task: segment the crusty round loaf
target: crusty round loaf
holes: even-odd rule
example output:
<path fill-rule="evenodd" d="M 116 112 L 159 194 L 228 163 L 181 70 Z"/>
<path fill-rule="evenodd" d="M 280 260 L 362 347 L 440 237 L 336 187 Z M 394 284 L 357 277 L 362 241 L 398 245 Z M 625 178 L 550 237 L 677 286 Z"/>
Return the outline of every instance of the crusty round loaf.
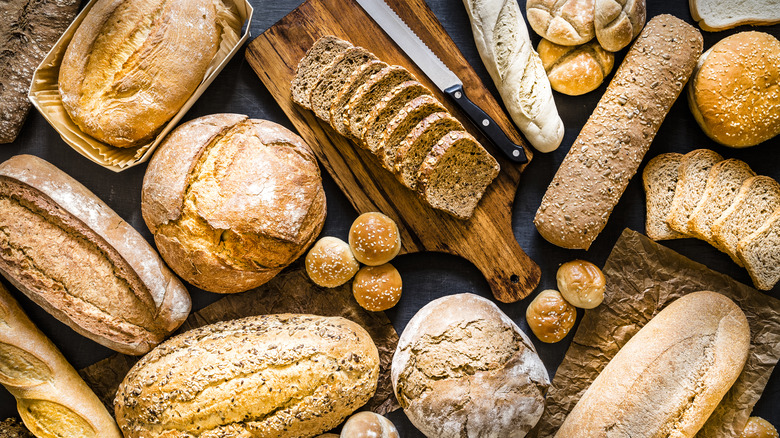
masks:
<path fill-rule="evenodd" d="M 544 409 L 544 399 L 549 377 L 530 340 L 497 306 L 487 299 L 471 294 L 458 294 L 437 299 L 422 308 L 409 322 L 399 340 L 392 364 L 391 378 L 397 399 L 412 423 L 428 437 L 444 438 L 477 437 L 503 437 L 522 438 L 537 423 Z"/>
<path fill-rule="evenodd" d="M 593 40 L 583 45 L 577 46 L 564 46 L 542 39 L 537 47 L 538 53 L 553 89 L 561 93 L 574 96 L 584 94 L 594 90 L 600 86 L 606 77 L 612 70 L 614 63 L 614 54 L 603 49 L 597 41 Z"/>
<path fill-rule="evenodd" d="M 204 78 L 207 68 L 218 50 L 222 25 L 219 17 L 229 8 L 220 0 L 157 1 L 153 0 L 135 0 L 131 2 L 116 0 L 100 0 L 94 5 L 76 31 L 66 51 L 60 67 L 58 83 L 63 105 L 71 119 L 87 134 L 102 142 L 119 147 L 137 146 L 152 139 L 169 119 L 177 113 Z"/>
<path fill-rule="evenodd" d="M 780 41 L 767 33 L 750 31 L 738 33 L 721 40 L 701 56 L 688 87 L 688 99 L 690 108 L 700 126 L 709 137 L 723 145 L 737 148 L 754 146 L 780 134 Z"/>
<path fill-rule="evenodd" d="M 180 126 L 166 138 L 149 164 L 142 187 L 142 214 L 164 259 L 174 271 L 187 281 L 205 290 L 220 293 L 242 292 L 265 283 L 302 254 L 321 231 L 326 212 L 326 204 L 319 169 L 312 151 L 301 138 L 278 124 L 235 114 L 216 114 L 195 119 Z"/>
<path fill-rule="evenodd" d="M 308 438 L 331 429 L 368 401 L 376 389 L 379 371 L 378 351 L 368 333 L 359 325 L 344 318 L 307 315 L 282 314 L 259 316 L 217 323 L 192 330 L 170 339 L 145 356 L 132 368 L 119 387 L 114 404 L 117 421 L 126 438 L 252 437 L 257 438 Z"/>

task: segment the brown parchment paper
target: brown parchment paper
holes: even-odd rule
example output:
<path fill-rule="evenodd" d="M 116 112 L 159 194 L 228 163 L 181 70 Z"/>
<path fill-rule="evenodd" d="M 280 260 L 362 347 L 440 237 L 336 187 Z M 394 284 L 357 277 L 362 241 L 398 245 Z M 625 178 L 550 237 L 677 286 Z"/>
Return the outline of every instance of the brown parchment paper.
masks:
<path fill-rule="evenodd" d="M 356 322 L 367 330 L 378 348 L 380 359 L 380 375 L 376 394 L 364 407 L 382 415 L 399 408 L 393 392 L 390 376 L 390 366 L 399 336 L 384 312 L 368 312 L 358 305 L 353 296 L 349 284 L 336 288 L 322 288 L 314 284 L 307 276 L 302 262 L 298 261 L 268 283 L 256 289 L 239 294 L 228 295 L 216 302 L 190 315 L 178 332 L 185 331 L 220 321 L 265 314 L 288 313 L 299 313 L 326 316 L 341 316 Z M 81 370 L 80 374 L 107 407 L 113 413 L 113 400 L 119 385 L 139 357 L 117 354 Z"/>
<path fill-rule="evenodd" d="M 548 393 L 546 410 L 530 437 L 552 437 L 590 384 L 623 345 L 658 312 L 671 302 L 685 294 L 701 290 L 709 290 L 723 293 L 740 306 L 748 319 L 751 331 L 751 345 L 749 357 L 742 373 L 698 434 L 698 438 L 739 437 L 755 404 L 758 400 L 780 356 L 780 301 L 712 270 L 652 241 L 639 233 L 626 229 L 614 247 L 603 270 L 607 280 L 607 289 L 604 302 L 597 308 L 586 312 L 569 349 L 556 373 Z"/>

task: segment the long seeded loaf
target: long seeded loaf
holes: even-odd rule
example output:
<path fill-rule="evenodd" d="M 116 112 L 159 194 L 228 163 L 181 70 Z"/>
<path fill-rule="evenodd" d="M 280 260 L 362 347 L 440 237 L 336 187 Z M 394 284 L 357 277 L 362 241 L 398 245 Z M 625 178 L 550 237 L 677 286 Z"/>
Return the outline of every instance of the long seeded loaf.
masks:
<path fill-rule="evenodd" d="M 416 188 L 421 164 L 433 147 L 447 134 L 452 131 L 464 131 L 462 124 L 448 113 L 444 112 L 438 112 L 428 116 L 417 124 L 397 148 L 394 166 L 394 171 L 401 182 L 410 189 Z"/>
<path fill-rule="evenodd" d="M 737 253 L 751 277 L 756 287 L 762 290 L 771 290 L 780 279 L 780 211 L 776 211 L 761 227 L 738 243 Z"/>
<path fill-rule="evenodd" d="M 320 119 L 330 123 L 330 108 L 338 93 L 354 71 L 364 64 L 377 59 L 374 55 L 367 50 L 361 47 L 351 47 L 340 54 L 332 65 L 325 69 L 321 75 L 320 80 L 310 93 L 310 98 L 311 108 Z"/>
<path fill-rule="evenodd" d="M 432 95 L 429 89 L 415 80 L 411 80 L 398 84 L 385 94 L 369 113 L 364 123 L 364 127 L 362 139 L 364 145 L 370 150 L 371 145 L 376 146 L 380 144 L 379 140 L 391 118 L 403 107 L 410 101 L 422 95 Z"/>
<path fill-rule="evenodd" d="M 683 238 L 688 236 L 673 230 L 666 224 L 665 219 L 668 214 L 678 181 L 678 171 L 683 155 L 678 153 L 667 153 L 656 156 L 648 163 L 643 172 L 643 183 L 646 195 L 646 235 L 654 240 L 665 240 Z"/>
<path fill-rule="evenodd" d="M 471 135 L 464 131 L 452 131 L 440 140 L 426 157 L 420 167 L 417 189 L 426 202 L 461 219 L 469 219 L 487 187 L 498 174 L 500 169 L 499 164 Z"/>
<path fill-rule="evenodd" d="M 400 109 L 387 125 L 384 132 L 379 140 L 379 146 L 367 145 L 381 160 L 385 168 L 391 171 L 395 170 L 395 161 L 396 151 L 401 143 L 415 126 L 427 116 L 437 112 L 447 112 L 446 108 L 435 98 L 429 95 L 422 95 L 410 101 Z"/>
<path fill-rule="evenodd" d="M 748 178 L 756 175 L 745 162 L 734 159 L 728 159 L 718 163 L 710 170 L 703 196 L 696 208 L 691 215 L 689 222 L 689 229 L 693 236 L 706 241 L 712 245 L 721 248 L 714 239 L 712 227 L 715 222 L 732 204 L 739 190 Z"/>
<path fill-rule="evenodd" d="M 337 56 L 352 46 L 349 42 L 345 41 L 334 36 L 324 36 L 316 41 L 299 63 L 296 69 L 296 73 L 292 81 L 291 90 L 292 100 L 307 109 L 311 109 L 310 98 L 310 93 L 319 81 L 320 76 L 325 67 L 332 63 Z"/>
<path fill-rule="evenodd" d="M 397 85 L 410 80 L 415 80 L 414 76 L 403 67 L 394 65 L 382 70 L 373 76 L 357 90 L 343 110 L 347 113 L 343 117 L 344 122 L 352 135 L 357 138 L 363 138 L 365 127 L 365 123 L 369 114 L 376 104 L 392 89 Z"/>
<path fill-rule="evenodd" d="M 702 51 L 703 40 L 699 30 L 672 15 L 658 15 L 649 22 L 629 51 L 599 103 L 572 146 L 549 186 L 534 219 L 537 229 L 546 240 L 561 247 L 573 249 L 588 249 L 605 226 L 612 211 L 634 175 L 666 115 L 690 76 Z"/>
<path fill-rule="evenodd" d="M 703 196 L 710 169 L 717 163 L 723 160 L 722 156 L 710 149 L 698 149 L 685 154 L 680 163 L 678 181 L 671 207 L 666 219 L 667 224 L 674 230 L 685 235 L 690 234 L 688 223 L 691 215 Z"/>
<path fill-rule="evenodd" d="M 767 221 L 772 214 L 780 209 L 780 184 L 768 176 L 756 176 L 746 180 L 740 189 L 733 203 L 712 225 L 713 237 L 718 244 L 738 265 L 742 266 L 742 262 L 737 253 L 739 241 L 751 234 Z"/>
<path fill-rule="evenodd" d="M 344 114 L 344 108 L 357 89 L 372 76 L 389 65 L 379 60 L 372 60 L 359 66 L 350 76 L 346 81 L 332 102 L 329 110 L 330 118 L 330 123 L 336 131 L 345 136 L 350 136 L 349 130 L 343 120 Z"/>

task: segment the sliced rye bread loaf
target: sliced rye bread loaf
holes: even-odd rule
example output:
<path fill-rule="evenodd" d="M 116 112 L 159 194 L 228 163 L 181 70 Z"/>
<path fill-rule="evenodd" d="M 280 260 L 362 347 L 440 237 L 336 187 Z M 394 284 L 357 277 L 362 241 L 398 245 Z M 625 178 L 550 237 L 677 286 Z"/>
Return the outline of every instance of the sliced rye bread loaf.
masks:
<path fill-rule="evenodd" d="M 358 69 L 362 65 L 373 60 L 377 60 L 376 56 L 364 48 L 360 47 L 352 47 L 341 53 L 333 64 L 323 71 L 319 81 L 310 94 L 310 98 L 311 108 L 320 119 L 330 123 L 330 108 L 338 93 L 342 88 L 354 70 Z"/>
<path fill-rule="evenodd" d="M 330 123 L 336 131 L 345 136 L 350 136 L 349 131 L 343 121 L 343 113 L 344 107 L 357 89 L 373 75 L 384 68 L 388 67 L 387 63 L 377 60 L 372 60 L 361 65 L 355 70 L 345 82 L 341 89 L 337 94 L 331 105 L 329 110 L 330 116 Z"/>
<path fill-rule="evenodd" d="M 447 134 L 452 131 L 460 131 L 464 130 L 461 123 L 447 112 L 438 112 L 428 116 L 415 126 L 398 147 L 395 154 L 394 172 L 402 183 L 410 189 L 416 189 L 420 167 L 422 162 L 435 145 Z"/>
<path fill-rule="evenodd" d="M 315 42 L 298 64 L 291 86 L 291 90 L 292 100 L 307 109 L 311 109 L 310 99 L 310 93 L 319 81 L 320 75 L 327 66 L 332 63 L 339 54 L 352 47 L 351 43 L 329 35 L 321 38 Z"/>
<path fill-rule="evenodd" d="M 732 204 L 739 190 L 748 178 L 756 175 L 745 162 L 735 159 L 728 159 L 715 164 L 710 170 L 703 196 L 690 218 L 689 223 L 690 234 L 705 241 L 721 249 L 715 241 L 713 235 L 712 227 L 714 223 Z"/>
<path fill-rule="evenodd" d="M 678 153 L 666 153 L 654 157 L 645 167 L 642 174 L 644 187 L 646 195 L 646 235 L 655 241 L 683 238 L 687 236 L 671 229 L 665 221 L 672 204 L 678 180 L 678 172 L 683 155 Z"/>
<path fill-rule="evenodd" d="M 737 253 L 739 241 L 753 233 L 776 211 L 780 210 L 780 184 L 772 178 L 767 176 L 756 176 L 746 180 L 740 189 L 733 203 L 714 223 L 712 227 L 714 239 L 737 264 L 742 266 L 742 262 Z"/>
<path fill-rule="evenodd" d="M 368 115 L 364 123 L 362 141 L 366 148 L 370 149 L 370 145 L 375 147 L 379 144 L 379 140 L 389 122 L 401 108 L 413 99 L 423 95 L 431 95 L 430 90 L 416 80 L 406 81 L 393 87 L 374 107 Z"/>
<path fill-rule="evenodd" d="M 356 138 L 363 138 L 365 122 L 372 109 L 393 87 L 403 82 L 415 79 L 414 76 L 403 67 L 394 65 L 386 68 L 377 73 L 373 76 L 365 83 L 359 87 L 355 93 L 349 100 L 344 109 L 345 113 L 343 120 L 349 131 Z"/>
<path fill-rule="evenodd" d="M 756 287 L 762 290 L 771 290 L 780 279 L 780 211 L 776 211 L 764 224 L 751 234 L 740 241 L 738 245 L 738 255 L 747 269 Z"/>
<path fill-rule="evenodd" d="M 379 141 L 378 145 L 367 144 L 368 149 L 373 151 L 380 160 L 385 168 L 391 171 L 395 170 L 395 160 L 396 152 L 399 146 L 415 126 L 428 116 L 437 112 L 446 112 L 447 110 L 436 98 L 430 95 L 423 95 L 413 99 L 403 106 L 389 122 Z"/>
<path fill-rule="evenodd" d="M 501 170 L 498 163 L 467 131 L 452 131 L 445 136 L 434 146 L 421 165 L 417 189 L 424 200 L 433 207 L 444 211 L 460 219 L 470 219 L 485 190 Z"/>
<path fill-rule="evenodd" d="M 684 155 L 679 166 L 679 176 L 671 208 L 666 219 L 667 224 L 675 231 L 683 234 L 690 235 L 688 224 L 691 215 L 703 196 L 709 172 L 713 165 L 723 160 L 722 156 L 711 150 L 705 149 L 697 149 Z"/>

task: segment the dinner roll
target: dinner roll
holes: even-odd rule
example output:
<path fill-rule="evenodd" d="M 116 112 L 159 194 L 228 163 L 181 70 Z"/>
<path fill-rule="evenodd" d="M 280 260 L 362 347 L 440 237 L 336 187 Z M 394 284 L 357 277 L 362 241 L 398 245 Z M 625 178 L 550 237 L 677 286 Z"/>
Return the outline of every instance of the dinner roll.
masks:
<path fill-rule="evenodd" d="M 738 33 L 721 40 L 701 56 L 688 87 L 688 99 L 690 108 L 700 126 L 709 137 L 723 145 L 738 148 L 754 146 L 780 134 L 780 41 L 768 33 L 750 31 Z"/>
<path fill-rule="evenodd" d="M 577 46 L 565 46 L 555 44 L 543 38 L 537 48 L 540 57 L 553 89 L 564 94 L 576 96 L 593 91 L 601 85 L 605 78 L 612 70 L 614 63 L 614 54 L 603 49 L 596 40 Z"/>
<path fill-rule="evenodd" d="M 371 266 L 381 265 L 390 261 L 397 255 L 401 247 L 400 234 L 396 224 L 390 217 L 378 212 L 369 212 L 361 215 L 355 220 L 350 229 L 348 238 L 350 247 L 357 260 L 362 263 Z"/>
<path fill-rule="evenodd" d="M 750 417 L 744 429 L 739 438 L 778 438 L 779 436 L 778 432 L 773 425 L 766 420 L 759 417 Z"/>
<path fill-rule="evenodd" d="M 365 411 L 354 414 L 348 419 L 344 425 L 340 436 L 343 438 L 399 438 L 399 434 L 396 428 L 391 421 L 383 416 L 372 412 Z"/>
<path fill-rule="evenodd" d="M 557 283 L 560 293 L 566 301 L 576 307 L 587 309 L 592 309 L 599 305 L 603 300 L 606 287 L 606 280 L 601 270 L 595 264 L 582 260 L 575 260 L 563 264 L 557 271 Z"/>
<path fill-rule="evenodd" d="M 467 293 L 447 296 L 434 300 L 422 308 L 409 322 L 400 337 L 391 368 L 391 378 L 396 397 L 411 422 L 428 437 L 445 438 L 478 437 L 505 437 L 522 438 L 535 426 L 544 410 L 544 400 L 549 381 L 547 372 L 528 337 L 491 300 Z"/>
<path fill-rule="evenodd" d="M 358 304 L 367 310 L 372 311 L 381 311 L 386 310 L 394 306 L 400 299 L 402 291 L 402 280 L 400 274 L 390 263 L 378 266 L 365 266 L 359 270 L 354 279 L 353 284 L 353 294 Z"/>
<path fill-rule="evenodd" d="M 553 343 L 558 342 L 566 336 L 574 325 L 576 318 L 576 309 L 564 299 L 560 292 L 553 290 L 544 290 L 531 302 L 526 311 L 526 319 L 529 326 L 538 339 L 546 343 Z"/>
<path fill-rule="evenodd" d="M 312 281 L 318 285 L 325 287 L 336 287 L 341 285 L 353 278 L 358 271 L 360 266 L 347 243 L 340 239 L 328 236 L 320 239 L 307 254 L 305 260 L 306 271 Z"/>

